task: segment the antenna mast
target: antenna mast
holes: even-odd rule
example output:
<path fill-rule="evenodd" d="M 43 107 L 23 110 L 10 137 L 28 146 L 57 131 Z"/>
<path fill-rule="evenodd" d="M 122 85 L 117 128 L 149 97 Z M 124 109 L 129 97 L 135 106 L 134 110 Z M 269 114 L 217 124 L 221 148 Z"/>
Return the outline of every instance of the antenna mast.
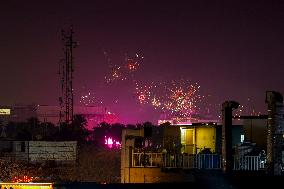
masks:
<path fill-rule="evenodd" d="M 74 68 L 73 63 L 74 65 L 73 56 L 73 48 L 75 48 L 77 43 L 73 40 L 73 34 L 74 34 L 72 26 L 71 26 L 68 31 L 62 30 L 62 40 L 64 47 L 63 49 L 65 57 L 60 61 L 59 70 L 61 89 L 61 95 L 59 98 L 60 110 L 59 123 L 61 124 L 64 119 L 66 126 L 71 125 L 73 118 L 73 76 Z"/>

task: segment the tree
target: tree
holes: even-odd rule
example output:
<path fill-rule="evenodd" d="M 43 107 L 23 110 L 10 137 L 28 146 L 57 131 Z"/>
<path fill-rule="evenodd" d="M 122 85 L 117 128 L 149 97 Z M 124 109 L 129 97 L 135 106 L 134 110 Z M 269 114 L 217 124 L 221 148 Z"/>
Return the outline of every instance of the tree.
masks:
<path fill-rule="evenodd" d="M 41 128 L 42 133 L 41 133 L 43 137 L 42 139 L 45 140 L 50 140 L 52 141 L 58 139 L 56 138 L 58 131 L 58 126 L 56 126 L 52 123 L 48 122 L 43 122 L 45 123 L 40 123 L 39 127 Z"/>
<path fill-rule="evenodd" d="M 79 142 L 85 142 L 90 134 L 90 132 L 87 128 L 87 122 L 83 115 L 75 115 L 73 119 L 72 128 L 72 132 L 71 130 L 74 139 Z"/>
<path fill-rule="evenodd" d="M 34 140 L 38 140 L 42 139 L 43 135 L 42 137 L 43 132 L 41 130 L 40 126 L 40 122 L 37 117 L 32 117 L 27 120 L 27 129 L 31 136 L 31 139 Z"/>
<path fill-rule="evenodd" d="M 79 144 L 86 142 L 88 137 L 90 134 L 90 133 L 87 128 L 87 122 L 85 118 L 81 115 L 75 115 L 73 119 L 73 121 L 71 125 L 67 125 L 66 123 L 61 123 L 61 124 L 58 129 L 56 138 L 58 140 L 65 141 L 63 140 L 70 141 L 78 141 Z"/>

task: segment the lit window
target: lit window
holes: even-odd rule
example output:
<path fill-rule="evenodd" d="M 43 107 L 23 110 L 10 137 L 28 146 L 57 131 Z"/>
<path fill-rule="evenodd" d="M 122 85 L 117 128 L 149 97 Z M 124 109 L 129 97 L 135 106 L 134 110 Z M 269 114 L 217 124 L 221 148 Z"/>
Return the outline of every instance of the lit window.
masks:
<path fill-rule="evenodd" d="M 240 140 L 242 144 L 244 140 L 244 135 L 241 135 L 241 139 Z"/>
<path fill-rule="evenodd" d="M 186 129 L 182 128 L 180 128 L 181 134 L 181 143 L 184 144 L 185 143 L 186 135 Z"/>
<path fill-rule="evenodd" d="M 0 115 L 10 115 L 11 113 L 11 109 L 3 108 L 5 109 L 1 108 L 3 109 L 0 109 Z"/>

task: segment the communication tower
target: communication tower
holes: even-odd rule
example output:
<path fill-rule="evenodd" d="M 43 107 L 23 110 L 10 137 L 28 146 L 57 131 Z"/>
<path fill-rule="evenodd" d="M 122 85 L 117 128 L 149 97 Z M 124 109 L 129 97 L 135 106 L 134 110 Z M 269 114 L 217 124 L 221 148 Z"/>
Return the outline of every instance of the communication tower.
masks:
<path fill-rule="evenodd" d="M 59 97 L 60 111 L 59 122 L 61 125 L 64 121 L 66 125 L 70 125 L 72 123 L 73 119 L 73 79 L 74 65 L 73 50 L 77 45 L 77 44 L 73 39 L 73 34 L 74 34 L 72 26 L 67 30 L 68 31 L 62 30 L 62 39 L 63 45 L 64 57 L 59 63 L 59 72 L 60 80 L 61 92 L 61 96 Z"/>

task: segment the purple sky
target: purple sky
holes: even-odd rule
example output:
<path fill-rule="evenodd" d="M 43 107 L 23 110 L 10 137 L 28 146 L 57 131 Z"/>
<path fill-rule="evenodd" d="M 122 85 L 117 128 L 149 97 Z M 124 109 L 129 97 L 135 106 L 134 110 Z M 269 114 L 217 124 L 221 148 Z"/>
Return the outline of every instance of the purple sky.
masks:
<path fill-rule="evenodd" d="M 130 55 L 141 54 L 145 57 L 134 78 L 142 82 L 178 80 L 182 78 L 197 82 L 201 86 L 200 93 L 211 95 L 210 102 L 216 106 L 226 100 L 235 100 L 246 106 L 254 107 L 258 111 L 266 113 L 265 90 L 276 90 L 283 94 L 284 58 L 284 2 L 278 1 L 227 1 L 227 3 L 217 3 L 213 1 L 196 1 L 195 3 L 187 1 L 134 1 L 69 1 L 19 1 L 1 1 L 0 6 L 0 63 L 1 84 L 0 103 L 6 105 L 17 103 L 30 103 L 58 105 L 59 90 L 58 63 L 63 56 L 60 31 L 73 23 L 75 34 L 75 38 L 80 45 L 75 50 L 74 90 L 77 98 L 87 89 L 95 94 L 95 97 L 111 110 L 119 115 L 121 122 L 130 123 L 149 121 L 156 122 L 161 112 L 149 106 L 141 106 L 133 94 L 134 90 L 130 81 L 118 82 L 107 85 L 104 81 L 104 77 L 108 72 L 108 65 L 103 52 L 107 52 L 113 64 L 123 64 L 125 52 Z M 247 98 L 251 99 L 249 104 Z"/>

